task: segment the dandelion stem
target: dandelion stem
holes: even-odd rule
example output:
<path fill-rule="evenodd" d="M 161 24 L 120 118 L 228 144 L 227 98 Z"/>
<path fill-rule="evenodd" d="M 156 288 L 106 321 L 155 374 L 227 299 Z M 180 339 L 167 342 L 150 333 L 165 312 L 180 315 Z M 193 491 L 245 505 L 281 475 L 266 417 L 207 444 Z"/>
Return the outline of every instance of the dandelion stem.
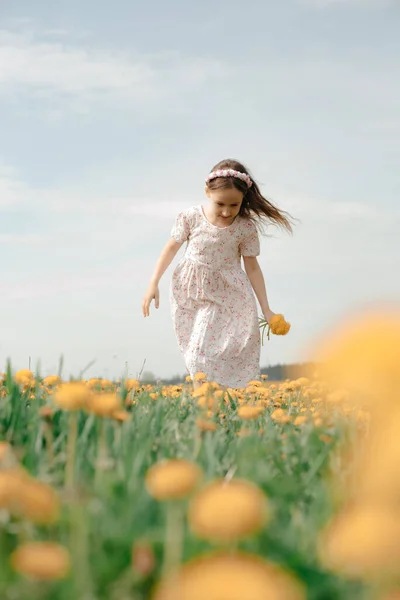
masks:
<path fill-rule="evenodd" d="M 198 433 L 195 437 L 193 461 L 196 461 L 199 455 L 202 445 L 203 437 L 201 433 Z"/>
<path fill-rule="evenodd" d="M 105 419 L 100 417 L 99 426 L 99 432 L 98 441 L 97 456 L 95 468 L 95 480 L 94 478 L 95 487 L 98 486 L 102 472 L 105 468 L 105 464 L 107 459 L 107 449 L 105 433 Z"/>
<path fill-rule="evenodd" d="M 72 411 L 69 415 L 69 427 L 67 443 L 67 453 L 65 471 L 65 487 L 71 490 L 74 486 L 76 446 L 78 434 L 78 411 Z"/>
<path fill-rule="evenodd" d="M 182 555 L 182 548 L 184 531 L 183 514 L 182 508 L 180 502 L 168 502 L 166 509 L 166 527 L 165 534 L 164 557 L 163 572 L 164 576 L 172 573 L 177 570 L 180 564 Z"/>
<path fill-rule="evenodd" d="M 51 426 L 47 423 L 44 423 L 44 435 L 46 442 L 46 448 L 49 465 L 50 467 L 53 463 L 54 458 L 53 443 L 53 439 L 52 430 Z"/>
<path fill-rule="evenodd" d="M 270 340 L 270 330 L 271 332 L 270 324 L 265 319 L 260 317 L 259 320 L 259 326 L 261 330 L 262 338 L 262 345 L 264 345 L 264 337 L 266 329 L 267 329 L 267 339 Z"/>
<path fill-rule="evenodd" d="M 78 597 L 90 597 L 91 587 L 91 576 L 89 562 L 88 529 L 88 522 L 86 513 L 83 505 L 74 498 L 69 507 L 70 511 L 70 546 L 72 554 L 74 566 L 74 580 L 76 587 L 76 592 Z"/>

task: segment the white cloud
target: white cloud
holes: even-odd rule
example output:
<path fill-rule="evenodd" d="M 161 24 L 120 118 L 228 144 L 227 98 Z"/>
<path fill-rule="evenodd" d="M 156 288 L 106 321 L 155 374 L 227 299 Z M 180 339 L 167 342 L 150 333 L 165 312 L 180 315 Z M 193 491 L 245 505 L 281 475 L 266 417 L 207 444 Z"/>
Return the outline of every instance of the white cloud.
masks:
<path fill-rule="evenodd" d="M 88 51 L 87 49 L 70 47 L 60 43 L 39 41 L 33 38 L 18 34 L 2 31 L 0 35 L 0 83 L 10 86 L 22 84 L 42 88 L 54 88 L 62 93 L 73 94 L 90 91 L 120 90 L 146 86 L 153 76 L 153 71 L 148 65 L 141 61 L 130 61 L 123 57 L 113 56 L 97 51 Z"/>
<path fill-rule="evenodd" d="M 0 94 L 12 100 L 17 89 L 19 94 L 24 91 L 35 98 L 42 100 L 56 98 L 59 102 L 67 100 L 75 110 L 85 110 L 93 100 L 116 95 L 134 102 L 146 102 L 195 88 L 216 75 L 221 76 L 223 72 L 218 61 L 196 58 L 184 57 L 176 53 L 161 53 L 157 55 L 132 56 L 125 53 L 101 49 L 92 46 L 66 43 L 64 31 L 59 32 L 57 41 L 57 32 L 20 32 L 0 30 Z"/>

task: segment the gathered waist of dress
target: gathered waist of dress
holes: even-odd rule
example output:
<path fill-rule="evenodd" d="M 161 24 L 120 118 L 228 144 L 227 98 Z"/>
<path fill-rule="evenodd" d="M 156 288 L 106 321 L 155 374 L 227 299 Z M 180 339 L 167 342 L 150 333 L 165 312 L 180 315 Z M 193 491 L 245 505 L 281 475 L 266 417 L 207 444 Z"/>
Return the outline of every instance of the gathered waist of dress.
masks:
<path fill-rule="evenodd" d="M 199 257 L 195 257 L 185 254 L 180 263 L 189 262 L 202 267 L 210 270 L 217 271 L 223 269 L 234 269 L 241 268 L 240 258 L 234 259 L 221 259 L 210 262 L 203 260 Z"/>

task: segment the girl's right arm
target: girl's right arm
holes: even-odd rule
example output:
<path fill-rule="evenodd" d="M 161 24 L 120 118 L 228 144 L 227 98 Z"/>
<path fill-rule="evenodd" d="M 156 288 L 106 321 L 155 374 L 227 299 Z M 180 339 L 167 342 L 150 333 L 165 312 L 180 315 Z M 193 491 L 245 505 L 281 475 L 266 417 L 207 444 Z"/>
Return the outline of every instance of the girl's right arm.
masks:
<path fill-rule="evenodd" d="M 148 288 L 144 297 L 142 304 L 143 315 L 144 317 L 149 316 L 150 312 L 149 311 L 150 305 L 153 299 L 155 300 L 155 307 L 159 309 L 159 290 L 158 286 L 160 279 L 176 255 L 182 244 L 177 242 L 172 238 L 167 242 L 158 260 Z"/>

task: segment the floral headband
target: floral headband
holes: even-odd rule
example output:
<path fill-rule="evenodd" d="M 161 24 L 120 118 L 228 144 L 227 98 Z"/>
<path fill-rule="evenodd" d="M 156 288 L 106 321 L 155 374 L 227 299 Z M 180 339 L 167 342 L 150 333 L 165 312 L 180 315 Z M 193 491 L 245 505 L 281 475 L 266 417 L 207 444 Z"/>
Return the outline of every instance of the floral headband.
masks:
<path fill-rule="evenodd" d="M 234 177 L 240 179 L 246 183 L 249 189 L 253 183 L 251 178 L 248 174 L 238 171 L 231 169 L 224 169 L 220 170 L 214 171 L 209 174 L 206 179 L 206 183 L 213 179 L 221 177 Z"/>

